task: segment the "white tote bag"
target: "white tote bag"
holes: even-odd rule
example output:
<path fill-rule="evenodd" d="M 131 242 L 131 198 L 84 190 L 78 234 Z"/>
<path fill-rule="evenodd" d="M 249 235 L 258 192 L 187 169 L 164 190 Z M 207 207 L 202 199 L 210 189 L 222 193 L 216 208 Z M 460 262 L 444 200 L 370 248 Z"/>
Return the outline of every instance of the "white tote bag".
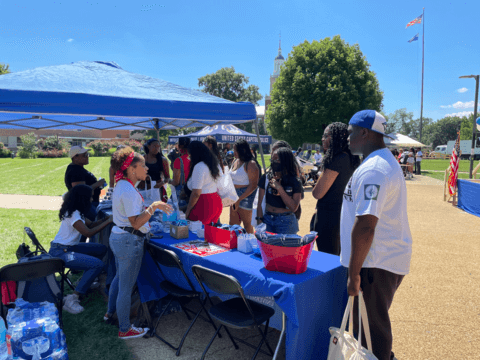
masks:
<path fill-rule="evenodd" d="M 368 318 L 362 292 L 360 292 L 358 297 L 359 309 L 358 313 L 359 319 L 359 325 L 358 338 L 362 339 L 362 316 L 364 321 L 365 335 L 368 349 L 364 348 L 359 341 L 354 338 L 353 331 L 353 311 L 354 297 L 350 295 L 346 308 L 340 329 L 335 327 L 330 327 L 329 330 L 331 334 L 328 356 L 327 360 L 379 360 L 372 352 L 372 348 Z M 345 331 L 348 318 L 349 320 L 349 328 L 348 332 Z"/>
<path fill-rule="evenodd" d="M 220 173 L 222 175 L 216 180 L 217 186 L 217 192 L 222 200 L 223 207 L 232 206 L 239 198 L 237 194 L 229 171 L 225 167 L 225 171 Z"/>
<path fill-rule="evenodd" d="M 145 181 L 145 190 L 139 190 L 139 192 L 142 196 L 144 199 L 144 203 L 146 207 L 150 206 L 153 202 L 160 201 L 161 201 L 160 190 L 159 188 L 154 188 L 155 184 L 156 186 L 156 181 L 151 180 L 150 183 L 150 188 L 149 190 L 148 185 Z"/>
<path fill-rule="evenodd" d="M 254 228 L 258 225 L 256 218 L 258 216 L 257 213 L 258 201 L 259 193 L 259 188 L 257 188 L 257 192 L 254 201 L 253 206 L 252 217 L 252 221 L 251 223 Z M 262 206 L 262 213 L 264 216 L 266 209 L 266 192 L 264 194 L 264 195 L 261 206 Z M 266 190 L 269 182 L 268 178 L 266 175 L 265 186 L 265 192 Z"/>

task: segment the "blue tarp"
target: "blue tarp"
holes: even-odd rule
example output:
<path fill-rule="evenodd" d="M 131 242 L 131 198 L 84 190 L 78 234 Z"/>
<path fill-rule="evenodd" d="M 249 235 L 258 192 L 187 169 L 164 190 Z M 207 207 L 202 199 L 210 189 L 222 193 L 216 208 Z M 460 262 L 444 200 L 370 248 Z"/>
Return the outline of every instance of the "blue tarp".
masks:
<path fill-rule="evenodd" d="M 197 90 L 185 88 L 166 81 L 126 71 L 113 62 L 98 62 L 82 61 L 66 65 L 42 67 L 0 76 L 0 129 L 60 129 L 64 130 L 83 129 L 124 129 L 133 130 L 152 129 L 157 125 L 160 130 L 168 130 L 186 127 L 203 127 L 208 125 L 242 123 L 252 121 L 257 117 L 254 105 L 248 102 L 236 103 L 207 94 Z"/>
<path fill-rule="evenodd" d="M 218 143 L 229 143 L 234 142 L 239 139 L 244 139 L 250 143 L 258 143 L 257 135 L 248 132 L 240 129 L 232 125 L 216 125 L 214 126 L 208 126 L 197 132 L 179 136 L 169 136 L 168 143 L 172 144 L 176 143 L 179 137 L 187 136 L 192 140 L 196 140 L 201 141 L 207 136 L 211 136 L 215 137 Z M 261 143 L 264 144 L 271 144 L 272 140 L 272 137 L 268 135 L 260 135 Z"/>

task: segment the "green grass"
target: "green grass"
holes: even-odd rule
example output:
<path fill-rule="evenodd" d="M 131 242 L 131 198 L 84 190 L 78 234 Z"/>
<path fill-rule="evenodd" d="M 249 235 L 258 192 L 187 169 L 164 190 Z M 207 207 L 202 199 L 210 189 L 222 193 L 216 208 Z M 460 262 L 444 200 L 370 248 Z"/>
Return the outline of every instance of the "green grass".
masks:
<path fill-rule="evenodd" d="M 439 170 L 444 171 L 449 167 L 450 161 L 451 160 L 435 159 L 425 159 L 427 160 L 422 160 L 421 164 L 422 170 Z M 470 165 L 470 161 L 468 160 L 460 160 L 459 167 L 459 171 L 462 172 L 468 172 L 469 170 Z M 478 161 L 476 161 L 477 162 L 473 162 L 475 167 L 478 163 Z"/>
<path fill-rule="evenodd" d="M 118 329 L 113 326 L 104 324 L 103 317 L 107 306 L 99 292 L 90 294 L 81 302 L 85 309 L 81 314 L 73 315 L 64 311 L 64 329 L 67 341 L 70 360 L 100 359 L 105 360 L 130 360 L 132 357 L 127 346 L 123 340 L 118 339 Z M 0 230 L 2 246 L 0 250 L 0 266 L 18 262 L 14 253 L 23 240 L 23 226 L 30 226 L 43 246 L 48 250 L 50 246 L 50 242 L 56 234 L 60 225 L 57 211 L 9 209 L 0 209 Z M 31 241 L 27 238 L 26 243 L 32 248 Z M 66 293 L 68 288 L 66 285 Z"/>
<path fill-rule="evenodd" d="M 7 194 L 41 195 L 54 196 L 61 195 L 67 191 L 64 181 L 64 177 L 66 168 L 72 161 L 68 158 L 44 159 L 24 159 L 17 158 L 13 159 L 0 159 L 0 173 L 2 177 L 0 184 L 0 193 Z M 110 162 L 110 157 L 91 157 L 89 165 L 84 167 L 98 178 L 102 177 L 108 181 Z"/>
<path fill-rule="evenodd" d="M 422 167 L 422 175 L 431 177 L 439 180 L 444 181 L 444 172 L 440 172 L 424 171 Z M 469 174 L 461 173 L 459 173 L 458 176 L 459 179 L 467 179 L 469 178 Z"/>
<path fill-rule="evenodd" d="M 270 163 L 271 155 L 264 155 L 265 164 L 266 168 L 270 167 Z M 260 155 L 258 152 L 257 156 L 257 160 L 261 167 L 263 167 L 262 160 Z"/>

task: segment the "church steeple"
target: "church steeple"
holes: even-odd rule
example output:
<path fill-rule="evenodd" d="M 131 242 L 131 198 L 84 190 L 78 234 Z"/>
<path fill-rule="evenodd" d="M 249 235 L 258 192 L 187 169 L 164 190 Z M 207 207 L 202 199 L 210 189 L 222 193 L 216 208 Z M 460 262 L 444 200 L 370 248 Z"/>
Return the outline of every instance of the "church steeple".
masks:
<path fill-rule="evenodd" d="M 280 73 L 280 70 L 281 66 L 285 61 L 284 57 L 282 56 L 281 49 L 281 36 L 280 34 L 279 45 L 278 54 L 274 61 L 274 71 L 273 76 L 277 77 Z"/>

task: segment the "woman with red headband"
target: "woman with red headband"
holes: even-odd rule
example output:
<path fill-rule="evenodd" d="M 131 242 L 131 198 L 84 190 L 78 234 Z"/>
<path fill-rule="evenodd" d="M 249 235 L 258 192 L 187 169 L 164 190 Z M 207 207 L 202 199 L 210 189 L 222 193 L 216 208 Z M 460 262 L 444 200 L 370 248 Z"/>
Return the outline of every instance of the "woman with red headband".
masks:
<path fill-rule="evenodd" d="M 126 147 L 115 152 L 112 156 L 112 166 L 116 172 L 115 177 L 116 184 L 112 196 L 113 221 L 115 225 L 109 239 L 109 243 L 115 258 L 117 272 L 109 291 L 109 300 L 107 313 L 104 318 L 107 322 L 114 312 L 117 312 L 119 323 L 119 338 L 124 339 L 136 338 L 145 335 L 148 329 L 133 327 L 130 322 L 131 294 L 141 266 L 144 252 L 144 241 L 150 229 L 148 221 L 157 208 L 171 214 L 172 208 L 168 205 L 160 201 L 155 202 L 146 209 L 143 198 L 135 187 L 136 182 L 146 179 L 148 169 L 145 164 L 144 158 L 130 147 Z"/>

